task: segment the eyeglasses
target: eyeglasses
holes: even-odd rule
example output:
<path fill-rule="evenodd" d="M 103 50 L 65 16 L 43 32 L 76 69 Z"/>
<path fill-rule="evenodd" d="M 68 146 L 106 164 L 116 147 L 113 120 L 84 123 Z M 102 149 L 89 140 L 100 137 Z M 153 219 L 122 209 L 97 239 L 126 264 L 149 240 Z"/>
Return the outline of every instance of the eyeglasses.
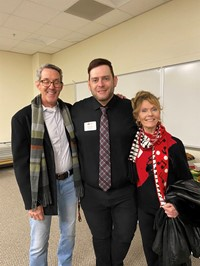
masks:
<path fill-rule="evenodd" d="M 61 87 L 62 83 L 61 81 L 57 80 L 51 81 L 47 79 L 43 80 L 40 80 L 40 81 L 44 87 L 50 87 L 52 83 L 53 85 L 53 86 L 57 88 L 60 87 Z"/>

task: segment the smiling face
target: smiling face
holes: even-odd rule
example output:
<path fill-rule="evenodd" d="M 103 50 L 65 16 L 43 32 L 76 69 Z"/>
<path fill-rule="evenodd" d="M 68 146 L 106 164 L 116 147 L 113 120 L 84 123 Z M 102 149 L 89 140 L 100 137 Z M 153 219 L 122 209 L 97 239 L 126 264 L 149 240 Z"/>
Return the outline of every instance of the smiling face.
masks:
<path fill-rule="evenodd" d="M 61 91 L 63 87 L 63 86 L 59 72 L 53 69 L 48 68 L 44 68 L 41 73 L 41 79 L 38 81 L 36 81 L 36 85 L 39 90 L 41 94 L 42 104 L 46 107 L 53 107 L 57 104 L 57 100 Z M 44 83 L 41 81 L 49 81 L 51 82 L 50 85 L 45 85 L 45 82 Z"/>
<path fill-rule="evenodd" d="M 156 106 L 152 104 L 147 100 L 143 100 L 139 109 L 137 120 L 138 121 L 141 123 L 143 128 L 145 132 L 153 134 L 160 119 L 160 109 Z"/>
<path fill-rule="evenodd" d="M 88 85 L 90 90 L 92 94 L 96 99 L 98 101 L 104 106 L 108 103 L 113 96 L 114 94 L 114 89 L 117 84 L 117 77 L 112 75 L 110 68 L 106 65 L 101 65 L 92 69 L 91 69 L 89 77 Z"/>

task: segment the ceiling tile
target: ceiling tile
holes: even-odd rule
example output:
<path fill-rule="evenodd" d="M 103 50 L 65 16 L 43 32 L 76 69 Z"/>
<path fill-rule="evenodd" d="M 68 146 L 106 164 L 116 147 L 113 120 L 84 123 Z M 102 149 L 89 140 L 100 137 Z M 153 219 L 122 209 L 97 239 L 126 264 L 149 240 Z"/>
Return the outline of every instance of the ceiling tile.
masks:
<path fill-rule="evenodd" d="M 42 5 L 45 6 L 56 9 L 56 10 L 63 11 L 65 10 L 77 2 L 79 1 L 77 0 L 55 0 L 57 1 L 53 0 L 31 0 L 31 1 Z"/>
<path fill-rule="evenodd" d="M 130 0 L 95 0 L 95 1 L 108 5 L 112 7 L 117 8 L 124 4 L 127 4 L 125 3 L 132 1 Z M 137 1 L 135 0 L 135 5 L 136 5 L 138 0 Z"/>
<path fill-rule="evenodd" d="M 23 0 L 3 0 L 1 1 L 0 2 L 0 10 L 1 12 L 11 14 L 16 8 L 19 4 L 23 2 Z"/>
<path fill-rule="evenodd" d="M 69 31 L 65 29 L 56 27 L 49 25 L 46 24 L 37 31 L 37 34 L 43 35 L 48 37 L 57 38 L 62 38 L 62 36 L 67 35 L 65 34 L 69 32 Z"/>
<path fill-rule="evenodd" d="M 4 37 L 0 37 L 0 50 L 7 50 L 11 49 L 11 48 L 19 43 L 19 42 L 18 40 L 14 40 L 7 38 L 6 40 Z"/>
<path fill-rule="evenodd" d="M 8 14 L 0 13 L 0 25 L 2 25 L 6 20 L 9 16 Z"/>
<path fill-rule="evenodd" d="M 33 32 L 40 28 L 42 25 L 41 23 L 35 22 L 28 19 L 26 19 L 14 16 L 10 16 L 4 24 L 4 26 L 10 28 L 14 30 L 20 30 L 29 32 Z"/>
<path fill-rule="evenodd" d="M 63 38 L 62 36 L 62 40 L 67 40 L 73 43 L 79 42 L 89 37 L 89 35 L 84 34 L 77 32 L 72 32 L 68 34 L 66 34 Z"/>
<path fill-rule="evenodd" d="M 64 13 L 65 12 L 61 13 L 56 16 L 50 21 L 47 23 L 50 25 L 56 26 L 72 30 L 76 30 L 85 25 L 89 23 L 89 20 L 88 20 L 74 16 L 70 14 Z"/>
<path fill-rule="evenodd" d="M 60 49 L 55 47 L 49 46 L 44 47 L 46 48 L 42 48 L 38 50 L 38 52 L 45 53 L 53 54 L 59 51 L 60 51 Z"/>
<path fill-rule="evenodd" d="M 79 29 L 78 32 L 82 33 L 83 34 L 91 36 L 103 31 L 107 29 L 107 28 L 109 28 L 104 25 L 94 22 L 91 22 L 89 23 L 85 26 L 84 27 Z"/>
<path fill-rule="evenodd" d="M 12 29 L 4 27 L 2 27 L 0 33 L 0 37 L 2 37 L 14 40 L 23 40 L 29 36 L 30 36 L 30 33 L 16 30 L 14 32 Z"/>
<path fill-rule="evenodd" d="M 105 14 L 105 15 L 96 20 L 95 21 L 95 22 L 100 23 L 109 27 L 110 27 L 114 26 L 131 18 L 131 15 L 128 14 L 122 11 L 118 10 L 114 10 L 109 13 L 110 14 Z"/>
<path fill-rule="evenodd" d="M 40 44 L 38 44 L 22 41 L 19 43 L 10 50 L 13 51 L 17 51 L 22 53 L 33 54 L 31 53 L 36 53 L 38 50 L 39 49 L 43 47 L 45 47 Z"/>
<path fill-rule="evenodd" d="M 136 16 L 139 14 L 143 13 L 156 7 L 170 0 L 150 0 L 152 1 L 146 0 L 137 0 L 135 1 L 129 1 L 129 2 L 125 4 L 120 7 L 120 10 L 124 11 L 131 15 Z"/>
<path fill-rule="evenodd" d="M 57 40 L 53 42 L 49 45 L 52 47 L 59 48 L 59 50 L 61 49 L 65 49 L 64 48 L 72 45 L 74 43 L 67 41 L 61 40 Z"/>
<path fill-rule="evenodd" d="M 53 9 L 40 5 L 36 4 L 31 2 L 25 1 L 14 11 L 14 15 L 31 20 L 44 23 L 48 22 L 51 19 L 59 12 L 54 9 Z"/>
<path fill-rule="evenodd" d="M 36 34 L 32 34 L 26 38 L 26 41 L 31 42 L 40 42 L 44 44 L 42 45 L 49 45 L 57 40 L 57 38 L 53 38 L 42 35 Z"/>

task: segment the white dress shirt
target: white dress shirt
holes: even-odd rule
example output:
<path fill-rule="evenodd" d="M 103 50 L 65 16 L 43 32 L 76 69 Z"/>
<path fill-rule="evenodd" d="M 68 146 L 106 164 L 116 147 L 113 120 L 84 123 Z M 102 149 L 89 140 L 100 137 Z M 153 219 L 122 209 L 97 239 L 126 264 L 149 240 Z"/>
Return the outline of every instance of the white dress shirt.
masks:
<path fill-rule="evenodd" d="M 71 169 L 72 167 L 72 161 L 69 143 L 67 138 L 63 119 L 61 115 L 58 105 L 52 108 L 43 106 L 43 109 L 44 121 L 46 125 L 51 142 L 53 148 L 55 160 L 55 166 L 56 174 L 61 174 Z"/>

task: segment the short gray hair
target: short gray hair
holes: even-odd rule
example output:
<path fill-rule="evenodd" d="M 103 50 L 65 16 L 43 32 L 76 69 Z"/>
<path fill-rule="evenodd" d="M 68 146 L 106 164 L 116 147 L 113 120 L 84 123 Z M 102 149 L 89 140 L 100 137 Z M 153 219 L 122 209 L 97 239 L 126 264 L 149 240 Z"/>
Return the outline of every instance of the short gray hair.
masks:
<path fill-rule="evenodd" d="M 63 78 L 63 74 L 62 70 L 57 66 L 52 64 L 47 63 L 49 64 L 45 64 L 40 67 L 37 71 L 36 74 L 38 80 L 40 81 L 41 79 L 41 74 L 44 69 L 51 69 L 55 70 L 59 73 L 60 77 L 60 79 L 61 83 Z"/>

